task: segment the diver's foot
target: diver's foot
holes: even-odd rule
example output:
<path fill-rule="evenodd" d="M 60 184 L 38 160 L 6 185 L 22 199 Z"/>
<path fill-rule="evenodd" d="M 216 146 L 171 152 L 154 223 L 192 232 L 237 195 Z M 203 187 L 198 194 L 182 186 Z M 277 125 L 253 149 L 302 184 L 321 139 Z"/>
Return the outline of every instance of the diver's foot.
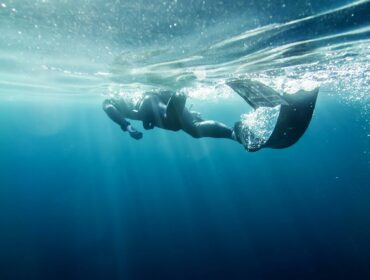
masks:
<path fill-rule="evenodd" d="M 243 144 L 241 140 L 241 135 L 240 131 L 241 131 L 242 122 L 241 121 L 234 123 L 234 127 L 232 133 L 232 139 L 240 143 L 241 144 Z"/>
<path fill-rule="evenodd" d="M 235 123 L 234 128 L 232 134 L 232 138 L 236 141 L 240 143 L 247 151 L 252 152 L 258 151 L 262 147 L 260 143 L 262 142 L 244 125 L 244 127 L 241 121 Z M 253 139 L 253 141 L 250 140 Z"/>

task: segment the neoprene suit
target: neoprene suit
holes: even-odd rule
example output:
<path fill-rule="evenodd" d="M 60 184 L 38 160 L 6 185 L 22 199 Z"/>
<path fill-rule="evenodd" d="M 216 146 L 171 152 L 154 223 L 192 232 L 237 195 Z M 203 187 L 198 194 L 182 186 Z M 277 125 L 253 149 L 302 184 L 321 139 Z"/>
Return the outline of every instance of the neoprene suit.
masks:
<path fill-rule="evenodd" d="M 142 134 L 131 127 L 133 126 L 125 119 L 139 120 L 143 122 L 144 129 L 150 129 L 157 127 L 174 131 L 182 130 L 193 137 L 198 138 L 204 137 L 221 138 L 233 139 L 232 134 L 233 130 L 229 127 L 222 123 L 211 120 L 204 120 L 195 112 L 191 112 L 185 107 L 186 99 L 185 95 L 180 95 L 170 92 L 160 92 L 156 93 L 146 93 L 138 104 L 134 108 L 130 108 L 123 98 L 114 98 L 108 99 L 103 102 L 103 109 L 112 120 L 121 126 L 124 131 L 129 131 L 132 137 L 139 139 L 143 136 L 136 137 L 131 133 L 130 128 L 136 132 Z"/>

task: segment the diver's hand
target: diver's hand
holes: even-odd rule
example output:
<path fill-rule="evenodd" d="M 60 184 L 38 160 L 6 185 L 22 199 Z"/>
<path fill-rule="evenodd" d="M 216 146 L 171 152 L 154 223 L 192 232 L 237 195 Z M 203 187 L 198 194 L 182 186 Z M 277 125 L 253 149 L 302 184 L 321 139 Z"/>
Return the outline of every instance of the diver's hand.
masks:
<path fill-rule="evenodd" d="M 131 137 L 137 140 L 141 139 L 143 136 L 143 134 L 135 129 L 133 126 L 129 125 L 128 124 L 127 128 L 126 128 Z"/>

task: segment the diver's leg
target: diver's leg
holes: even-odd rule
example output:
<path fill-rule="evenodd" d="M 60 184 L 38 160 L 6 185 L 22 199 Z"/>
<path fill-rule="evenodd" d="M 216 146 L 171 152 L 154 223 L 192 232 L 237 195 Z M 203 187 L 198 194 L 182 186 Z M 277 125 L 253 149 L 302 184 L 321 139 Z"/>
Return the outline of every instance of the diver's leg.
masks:
<path fill-rule="evenodd" d="M 229 127 L 222 123 L 216 121 L 210 120 L 203 120 L 195 119 L 191 113 L 187 110 L 184 110 L 182 121 L 181 120 L 182 126 L 182 130 L 190 135 L 195 138 L 207 137 L 218 138 L 225 138 L 234 140 L 233 135 L 233 130 Z"/>
<path fill-rule="evenodd" d="M 109 117 L 110 119 L 116 123 L 121 126 L 121 128 L 125 130 L 130 123 L 125 119 L 123 115 L 109 100 L 105 100 L 103 103 L 103 109 Z"/>
<path fill-rule="evenodd" d="M 197 139 L 198 138 L 202 137 L 223 138 L 233 139 L 232 134 L 233 130 L 231 128 L 220 122 L 215 121 L 211 120 L 207 120 L 207 121 L 198 122 L 194 123 L 195 131 Z"/>

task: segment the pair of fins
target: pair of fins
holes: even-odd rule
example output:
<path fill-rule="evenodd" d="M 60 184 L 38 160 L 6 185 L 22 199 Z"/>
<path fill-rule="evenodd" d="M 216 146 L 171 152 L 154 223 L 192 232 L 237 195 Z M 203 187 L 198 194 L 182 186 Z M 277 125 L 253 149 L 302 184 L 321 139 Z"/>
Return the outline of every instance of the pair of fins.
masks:
<path fill-rule="evenodd" d="M 271 88 L 257 81 L 247 79 L 241 80 L 233 80 L 226 83 L 230 87 L 250 105 L 255 110 L 261 107 L 275 107 L 280 105 L 280 111 L 274 128 L 269 138 L 265 142 L 258 141 L 251 131 L 240 122 L 236 123 L 234 130 L 238 139 L 248 151 L 256 151 L 265 148 L 281 149 L 289 147 L 296 143 L 303 135 L 307 129 L 311 121 L 318 94 L 319 88 L 309 91 L 301 90 L 294 94 L 285 94 L 281 95 Z"/>

